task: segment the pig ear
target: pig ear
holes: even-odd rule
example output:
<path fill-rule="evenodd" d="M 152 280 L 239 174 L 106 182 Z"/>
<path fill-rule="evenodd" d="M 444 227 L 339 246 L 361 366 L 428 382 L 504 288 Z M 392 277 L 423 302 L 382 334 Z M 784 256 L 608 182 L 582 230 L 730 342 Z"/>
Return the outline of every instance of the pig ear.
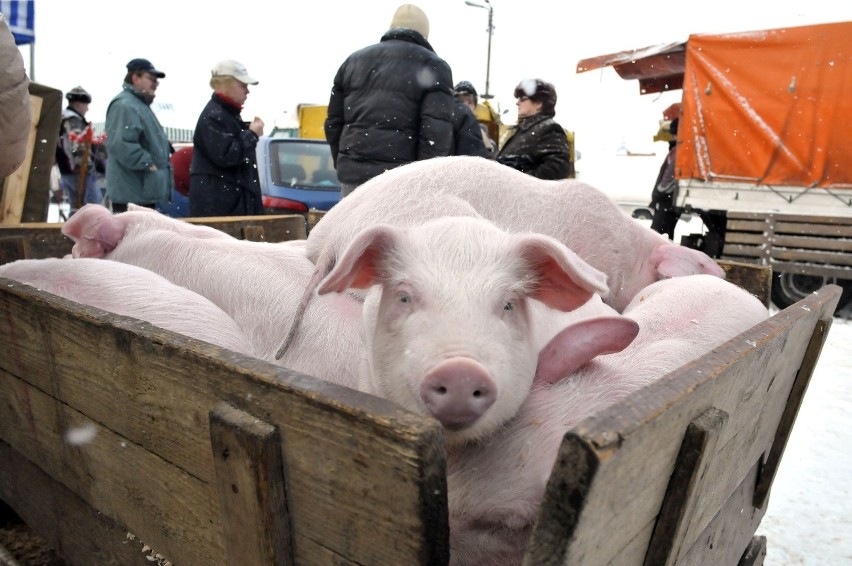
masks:
<path fill-rule="evenodd" d="M 521 236 L 518 244 L 520 255 L 534 270 L 539 282 L 531 297 L 553 308 L 563 311 L 573 310 L 588 301 L 595 292 L 604 295 L 608 292 L 605 275 L 587 263 L 553 238 L 537 234 L 527 234 Z"/>
<path fill-rule="evenodd" d="M 695 274 L 707 274 L 719 277 L 725 278 L 725 271 L 711 258 L 702 252 L 683 246 L 671 244 L 663 244 L 653 250 L 650 259 L 658 274 L 660 279 Z"/>
<path fill-rule="evenodd" d="M 399 231 L 389 226 L 375 226 L 361 232 L 349 246 L 335 266 L 324 279 L 318 289 L 318 294 L 324 294 L 332 292 L 343 292 L 350 288 L 366 288 L 376 283 L 379 278 L 379 264 L 381 260 L 390 250 L 394 248 L 400 235 Z"/>
<path fill-rule="evenodd" d="M 567 327 L 557 334 L 540 352 L 533 386 L 554 384 L 569 376 L 598 355 L 620 352 L 634 340 L 639 331 L 639 325 L 632 319 L 620 316 L 607 316 L 582 321 Z"/>
<path fill-rule="evenodd" d="M 73 257 L 90 257 L 95 258 L 102 257 L 115 248 L 124 236 L 126 225 L 125 221 L 115 216 L 105 207 L 97 204 L 87 204 L 81 208 L 62 225 L 61 232 L 76 242 L 72 250 Z"/>

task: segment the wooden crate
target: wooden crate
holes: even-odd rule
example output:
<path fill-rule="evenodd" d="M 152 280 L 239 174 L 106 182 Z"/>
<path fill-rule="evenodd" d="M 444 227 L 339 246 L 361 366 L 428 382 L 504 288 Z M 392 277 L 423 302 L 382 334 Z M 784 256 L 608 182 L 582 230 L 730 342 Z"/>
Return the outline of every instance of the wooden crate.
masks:
<path fill-rule="evenodd" d="M 278 242 L 306 238 L 304 218 L 300 215 L 263 215 L 256 216 L 187 218 L 180 219 L 190 223 L 210 226 L 239 239 L 258 241 Z M 24 224 L 0 225 L 0 240 L 11 238 L 22 238 L 25 246 L 24 257 L 31 259 L 41 259 L 51 257 L 62 257 L 70 253 L 74 242 L 61 233 L 62 223 L 22 223 Z M 4 263 L 2 256 L 0 256 L 0 263 Z"/>
<path fill-rule="evenodd" d="M 151 564 L 142 551 L 142 542 L 176 564 L 447 564 L 449 557 L 446 464 L 442 429 L 436 421 L 404 411 L 394 404 L 240 355 L 127 318 L 80 305 L 5 279 L 0 284 L 0 497 L 68 559 L 77 564 Z M 570 430 L 565 436 L 528 549 L 526 564 L 759 564 L 766 545 L 751 538 L 765 510 L 771 483 L 830 323 L 841 289 L 830 285 Z M 69 430 L 88 438 L 85 443 L 68 443 Z"/>

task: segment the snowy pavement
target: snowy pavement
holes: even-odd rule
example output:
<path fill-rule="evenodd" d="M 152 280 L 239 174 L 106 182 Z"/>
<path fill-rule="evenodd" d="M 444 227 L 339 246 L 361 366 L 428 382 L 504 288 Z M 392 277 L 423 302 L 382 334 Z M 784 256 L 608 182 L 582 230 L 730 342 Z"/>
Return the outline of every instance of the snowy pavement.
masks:
<path fill-rule="evenodd" d="M 767 536 L 767 555 L 764 566 L 827 566 L 852 565 L 852 454 L 852 343 L 852 321 L 835 318 L 794 426 L 771 491 L 767 511 L 756 534 Z"/>

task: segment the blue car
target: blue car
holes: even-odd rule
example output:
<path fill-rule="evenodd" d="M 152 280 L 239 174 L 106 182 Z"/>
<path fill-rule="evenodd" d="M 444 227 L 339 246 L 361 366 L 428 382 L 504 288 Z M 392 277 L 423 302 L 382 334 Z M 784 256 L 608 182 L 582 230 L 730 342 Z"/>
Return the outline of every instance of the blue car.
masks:
<path fill-rule="evenodd" d="M 340 188 L 328 143 L 324 140 L 300 138 L 276 138 L 265 136 L 260 138 L 257 148 L 257 165 L 263 200 L 264 209 L 267 214 L 292 214 L 297 213 L 305 215 L 311 210 L 327 211 L 340 200 Z"/>

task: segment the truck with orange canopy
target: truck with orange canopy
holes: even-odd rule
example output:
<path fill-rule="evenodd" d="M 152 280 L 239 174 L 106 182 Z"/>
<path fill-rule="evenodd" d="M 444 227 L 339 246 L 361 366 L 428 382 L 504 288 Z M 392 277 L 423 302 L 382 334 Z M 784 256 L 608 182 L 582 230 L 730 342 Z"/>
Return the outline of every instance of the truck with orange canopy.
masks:
<path fill-rule="evenodd" d="M 641 95 L 682 89 L 675 177 L 678 182 L 676 205 L 680 211 L 701 216 L 706 230 L 684 237 L 681 243 L 702 250 L 716 258 L 760 263 L 773 266 L 773 301 L 782 309 L 830 282 L 844 286 L 840 307 L 852 300 L 852 21 L 738 33 L 690 35 L 687 41 L 624 51 L 579 61 L 577 73 L 610 66 L 625 80 L 638 80 Z"/>

